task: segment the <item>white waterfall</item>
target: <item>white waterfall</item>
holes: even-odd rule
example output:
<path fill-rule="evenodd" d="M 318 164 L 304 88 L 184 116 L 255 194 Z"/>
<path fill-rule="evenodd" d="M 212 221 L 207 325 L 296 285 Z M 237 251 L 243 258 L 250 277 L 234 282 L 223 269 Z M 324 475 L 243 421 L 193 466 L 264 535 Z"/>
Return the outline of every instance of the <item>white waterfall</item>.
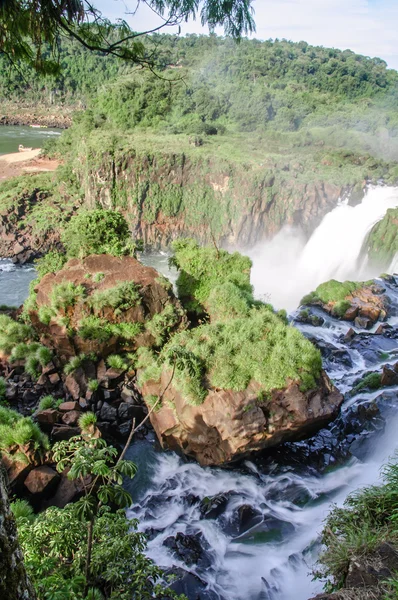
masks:
<path fill-rule="evenodd" d="M 368 188 L 362 202 L 355 206 L 349 206 L 347 201 L 340 202 L 336 208 L 326 215 L 307 243 L 304 242 L 302 234 L 298 231 L 288 227 L 283 228 L 272 240 L 261 243 L 248 252 L 253 261 L 252 280 L 257 295 L 266 298 L 277 307 L 292 310 L 297 307 L 303 295 L 313 290 L 321 283 L 334 278 L 342 281 L 348 279 L 358 280 L 372 278 L 380 274 L 369 267 L 366 258 L 361 259 L 361 250 L 372 227 L 383 218 L 387 210 L 398 206 L 398 187 L 376 186 Z M 394 260 L 389 268 L 394 268 Z"/>

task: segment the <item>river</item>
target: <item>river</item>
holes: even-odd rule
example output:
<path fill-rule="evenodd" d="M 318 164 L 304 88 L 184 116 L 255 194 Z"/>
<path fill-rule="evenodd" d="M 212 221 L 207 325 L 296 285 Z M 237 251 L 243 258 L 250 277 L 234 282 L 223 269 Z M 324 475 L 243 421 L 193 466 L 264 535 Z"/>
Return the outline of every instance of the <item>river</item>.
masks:
<path fill-rule="evenodd" d="M 149 535 L 148 554 L 162 567 L 182 567 L 188 572 L 178 590 L 186 592 L 190 600 L 306 600 L 322 589 L 321 582 L 312 582 L 311 571 L 319 550 L 318 537 L 332 502 L 341 504 L 349 493 L 361 486 L 377 482 L 381 465 L 398 447 L 396 432 L 398 417 L 396 405 L 397 388 L 346 396 L 341 418 L 309 441 L 287 444 L 280 449 L 261 453 L 230 468 L 205 468 L 172 452 L 162 451 L 153 436 L 132 445 L 127 455 L 139 465 L 138 475 L 128 485 L 135 502 L 127 514 L 140 520 L 140 529 Z M 361 249 L 372 224 L 381 218 L 388 207 L 398 206 L 398 188 L 377 187 L 370 190 L 359 208 L 341 204 L 326 217 L 307 243 L 303 242 L 299 232 L 285 230 L 272 241 L 263 244 L 250 252 L 254 264 L 253 281 L 257 295 L 270 297 L 276 306 L 287 306 L 293 314 L 301 295 L 312 290 L 317 284 L 334 276 L 369 275 L 369 268 L 361 254 Z M 398 345 L 393 336 L 388 339 L 370 332 L 360 335 L 361 344 L 348 346 L 343 337 L 350 326 L 346 323 L 327 318 L 321 328 L 297 323 L 305 335 L 317 341 L 323 349 L 325 369 L 342 392 L 349 392 L 360 375 L 370 370 L 381 370 L 383 364 L 397 360 Z M 8 261 L 0 261 L 0 304 L 19 304 L 27 293 L 28 284 L 34 273 L 30 267 L 16 268 Z M 347 418 L 375 399 L 385 420 L 377 417 L 370 427 L 364 426 L 363 435 L 348 433 L 344 429 Z M 172 539 L 177 535 L 193 544 L 195 559 L 182 561 Z M 383 283 L 395 307 L 389 322 L 395 330 L 398 322 L 398 286 Z M 167 255 L 142 256 L 143 261 L 168 274 Z M 341 450 L 348 447 L 352 454 Z"/>
<path fill-rule="evenodd" d="M 20 126 L 0 126 L 0 155 L 11 153 L 18 152 L 18 146 L 21 144 L 27 147 L 40 148 L 47 139 L 61 134 L 60 130 L 47 128 L 36 128 Z"/>

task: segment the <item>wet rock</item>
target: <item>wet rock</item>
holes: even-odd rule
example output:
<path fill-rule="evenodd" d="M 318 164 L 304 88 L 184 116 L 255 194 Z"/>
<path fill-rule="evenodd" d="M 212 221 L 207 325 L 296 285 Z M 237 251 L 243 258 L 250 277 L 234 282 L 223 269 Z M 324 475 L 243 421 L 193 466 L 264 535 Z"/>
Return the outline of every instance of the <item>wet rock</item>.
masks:
<path fill-rule="evenodd" d="M 67 376 L 64 383 L 65 387 L 70 394 L 74 400 L 79 400 L 78 399 L 86 394 L 87 388 L 87 380 L 85 372 L 82 367 L 80 367 L 74 371 Z"/>
<path fill-rule="evenodd" d="M 46 465 L 44 465 L 35 468 L 29 473 L 24 482 L 24 484 L 31 494 L 44 494 L 49 495 L 55 488 L 59 480 L 59 474 L 53 469 Z"/>
<path fill-rule="evenodd" d="M 245 504 L 245 505 L 240 506 L 237 512 L 239 534 L 240 534 L 257 525 L 262 521 L 263 521 L 263 517 L 262 513 L 250 505 Z"/>
<path fill-rule="evenodd" d="M 203 539 L 200 534 L 187 535 L 180 532 L 178 532 L 175 537 L 171 536 L 167 538 L 163 543 L 169 549 L 182 561 L 188 566 L 197 565 L 203 568 L 210 566 L 210 560 L 206 555 L 203 548 Z"/>
<path fill-rule="evenodd" d="M 206 497 L 201 501 L 200 506 L 200 511 L 202 518 L 211 519 L 215 519 L 221 515 L 225 510 L 230 499 L 234 492 L 226 492 L 210 497 Z"/>
<path fill-rule="evenodd" d="M 355 325 L 357 328 L 364 329 L 371 329 L 373 325 L 373 324 L 372 320 L 366 317 L 356 317 L 355 321 Z"/>
<path fill-rule="evenodd" d="M 60 441 L 68 440 L 72 437 L 76 436 L 80 434 L 80 428 L 76 427 L 72 427 L 65 424 L 66 425 L 58 425 L 54 426 L 51 432 L 51 437 L 54 443 Z"/>
<path fill-rule="evenodd" d="M 101 420 L 110 422 L 115 421 L 117 420 L 118 414 L 117 409 L 106 402 L 104 402 L 100 410 L 100 414 L 99 415 Z"/>
<path fill-rule="evenodd" d="M 195 600 L 223 600 L 223 598 L 207 589 L 207 584 L 196 575 L 178 567 L 173 567 L 172 569 L 168 569 L 165 573 L 166 576 L 173 578 L 173 581 L 169 587 L 178 594 L 183 594 L 188 598 Z"/>
<path fill-rule="evenodd" d="M 383 368 L 381 376 L 381 385 L 384 386 L 391 386 L 398 385 L 398 374 L 395 369 L 392 368 L 388 365 L 384 365 Z"/>

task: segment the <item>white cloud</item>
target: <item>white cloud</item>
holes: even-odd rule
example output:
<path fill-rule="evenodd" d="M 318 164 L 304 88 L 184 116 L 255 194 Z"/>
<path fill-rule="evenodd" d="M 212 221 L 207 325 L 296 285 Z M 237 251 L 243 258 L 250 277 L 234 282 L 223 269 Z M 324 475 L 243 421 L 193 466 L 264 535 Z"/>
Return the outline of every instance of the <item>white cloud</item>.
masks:
<path fill-rule="evenodd" d="M 344 49 L 348 48 L 365 55 L 382 57 L 393 68 L 398 68 L 397 32 L 398 28 L 398 8 L 393 0 L 254 0 L 255 18 L 257 29 L 255 36 L 259 39 L 284 38 L 296 41 L 304 40 L 311 44 Z M 126 9 L 132 11 L 137 7 L 137 0 L 96 0 L 95 5 L 111 18 L 126 18 L 135 29 L 139 31 L 156 27 L 160 22 L 150 9 L 142 4 L 134 17 L 126 16 Z M 182 33 L 208 33 L 207 29 L 202 27 L 199 21 L 192 21 L 182 26 Z"/>

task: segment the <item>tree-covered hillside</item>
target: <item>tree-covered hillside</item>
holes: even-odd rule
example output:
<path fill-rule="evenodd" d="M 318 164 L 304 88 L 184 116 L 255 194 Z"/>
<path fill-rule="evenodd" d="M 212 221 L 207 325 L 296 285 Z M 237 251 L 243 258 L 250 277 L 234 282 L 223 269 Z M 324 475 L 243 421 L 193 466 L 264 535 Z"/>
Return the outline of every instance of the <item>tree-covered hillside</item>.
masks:
<path fill-rule="evenodd" d="M 90 105 L 91 111 L 87 116 L 94 126 L 117 128 L 149 127 L 169 133 L 185 133 L 201 135 L 241 131 L 246 132 L 261 131 L 298 132 L 297 145 L 327 144 L 390 159 L 397 158 L 398 112 L 396 108 L 398 93 L 398 73 L 388 69 L 383 60 L 358 55 L 352 52 L 311 46 L 304 42 L 243 40 L 239 45 L 227 38 L 191 35 L 181 38 L 169 35 L 156 35 L 146 40 L 147 47 L 157 52 L 159 67 L 156 74 L 140 69 L 111 57 L 105 58 L 82 49 L 77 43 L 65 39 L 62 46 L 62 73 L 57 79 L 41 78 L 26 66 L 20 71 L 6 68 L 5 58 L 0 65 L 0 92 L 4 98 L 31 100 L 38 102 L 61 102 L 78 107 Z"/>

